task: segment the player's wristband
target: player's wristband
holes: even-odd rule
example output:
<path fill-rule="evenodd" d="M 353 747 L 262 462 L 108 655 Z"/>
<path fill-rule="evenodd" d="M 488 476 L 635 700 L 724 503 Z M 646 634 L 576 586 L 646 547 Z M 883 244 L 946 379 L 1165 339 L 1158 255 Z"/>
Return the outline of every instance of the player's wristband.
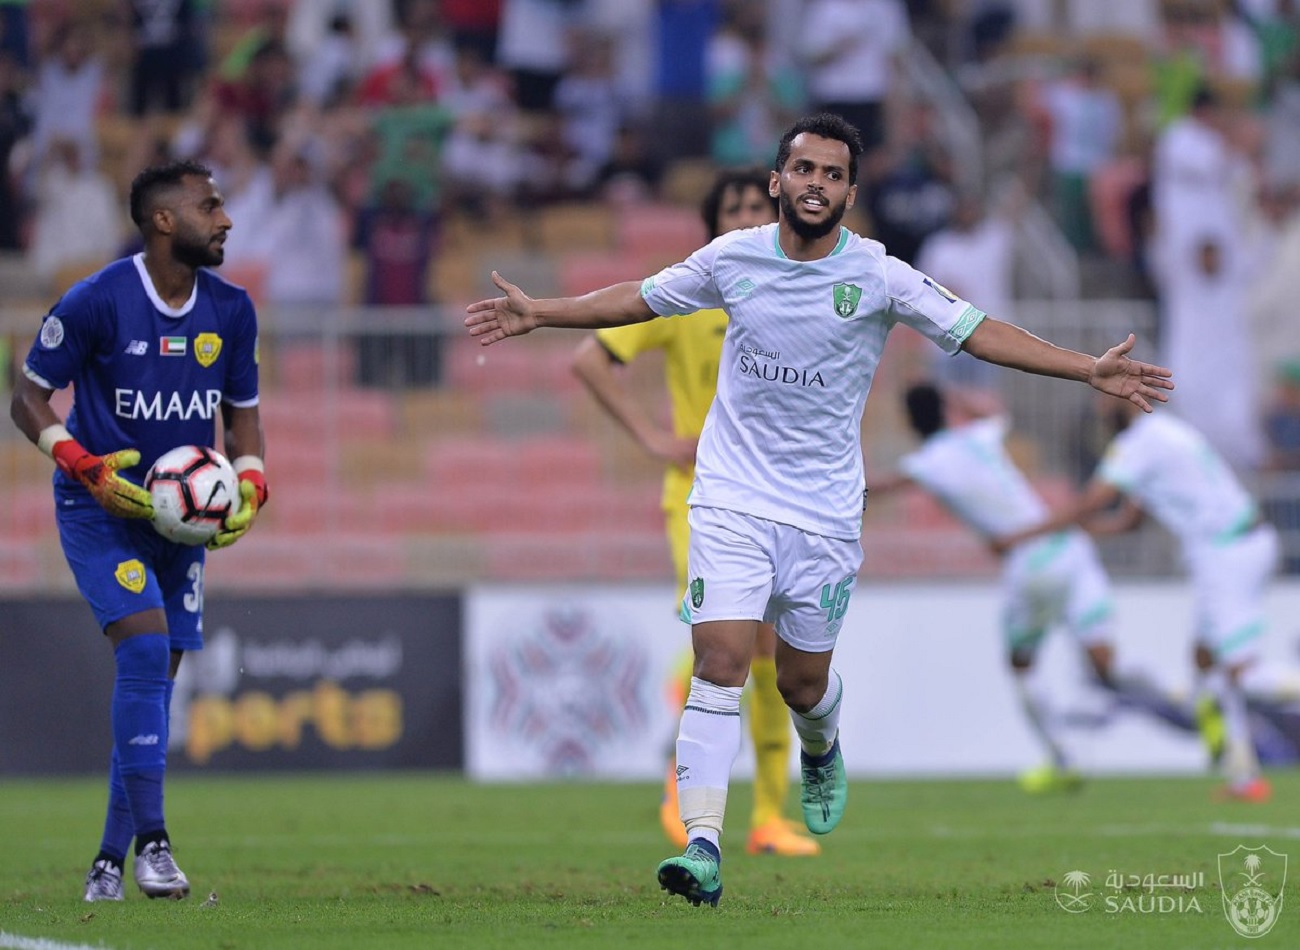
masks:
<path fill-rule="evenodd" d="M 48 433 L 50 435 L 48 453 L 63 472 L 72 477 L 80 479 L 76 470 L 77 464 L 91 453 L 75 439 L 70 436 L 62 425 L 55 425 L 42 431 L 40 439 L 45 442 Z M 59 430 L 52 433 L 51 430 Z"/>
<path fill-rule="evenodd" d="M 265 504 L 269 494 L 264 472 L 264 462 L 260 457 L 248 455 L 238 457 L 231 462 L 232 466 L 241 481 L 248 481 L 254 486 L 259 507 Z"/>
<path fill-rule="evenodd" d="M 54 447 L 59 443 L 70 440 L 75 442 L 66 428 L 63 424 L 53 424 L 41 430 L 38 437 L 37 444 L 38 448 L 49 457 L 54 458 Z"/>

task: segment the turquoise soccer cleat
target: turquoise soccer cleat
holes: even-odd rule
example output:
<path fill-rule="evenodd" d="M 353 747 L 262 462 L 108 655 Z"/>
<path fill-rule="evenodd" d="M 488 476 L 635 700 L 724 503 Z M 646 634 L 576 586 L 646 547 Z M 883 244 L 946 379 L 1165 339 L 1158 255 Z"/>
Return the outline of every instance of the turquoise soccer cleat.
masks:
<path fill-rule="evenodd" d="M 693 905 L 698 906 L 703 903 L 716 907 L 723 891 L 720 875 L 720 853 L 712 844 L 702 839 L 694 839 L 687 846 L 684 853 L 680 856 L 667 859 L 658 866 L 657 875 L 658 881 L 663 889 L 683 897 Z"/>
<path fill-rule="evenodd" d="M 833 830 L 842 818 L 847 800 L 848 785 L 838 736 L 828 752 L 821 756 L 810 756 L 801 750 L 800 756 L 802 776 L 802 785 L 800 798 L 806 826 L 813 834 L 824 835 Z"/>

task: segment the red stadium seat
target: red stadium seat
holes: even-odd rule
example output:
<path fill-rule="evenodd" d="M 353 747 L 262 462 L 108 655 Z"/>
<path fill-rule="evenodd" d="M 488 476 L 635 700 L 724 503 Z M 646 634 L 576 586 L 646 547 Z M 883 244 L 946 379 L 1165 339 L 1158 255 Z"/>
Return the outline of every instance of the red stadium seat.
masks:
<path fill-rule="evenodd" d="M 618 241 L 620 250 L 639 260 L 656 259 L 668 263 L 683 259 L 708 241 L 708 232 L 698 212 L 691 208 L 664 204 L 632 204 L 623 209 L 618 222 Z"/>
<path fill-rule="evenodd" d="M 649 275 L 641 260 L 632 254 L 620 252 L 577 252 L 564 255 L 560 262 L 560 286 L 562 295 L 578 296 L 612 284 L 633 280 L 639 280 Z"/>

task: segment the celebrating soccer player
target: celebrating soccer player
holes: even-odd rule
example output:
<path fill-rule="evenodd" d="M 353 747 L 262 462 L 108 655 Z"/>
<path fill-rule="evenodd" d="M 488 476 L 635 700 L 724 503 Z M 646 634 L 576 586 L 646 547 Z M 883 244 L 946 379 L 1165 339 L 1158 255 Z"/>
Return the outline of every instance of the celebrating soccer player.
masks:
<path fill-rule="evenodd" d="M 115 262 L 69 289 L 44 318 L 12 397 L 11 414 L 19 429 L 55 462 L 54 490 L 61 545 L 77 583 L 113 649 L 117 669 L 110 711 L 113 737 L 107 814 L 102 842 L 85 882 L 85 901 L 123 900 L 123 868 L 134 837 L 134 877 L 148 897 L 185 897 L 191 885 L 174 860 L 163 807 L 169 704 L 174 679 L 184 651 L 202 648 L 204 546 L 186 547 L 167 540 L 151 528 L 152 502 L 141 483 L 153 460 L 179 445 L 213 445 L 219 407 L 227 452 L 238 475 L 242 504 L 206 546 L 220 549 L 247 533 L 268 493 L 263 472 L 264 441 L 258 414 L 257 322 L 249 295 L 206 270 L 221 263 L 231 221 L 209 169 L 191 161 L 144 169 L 131 184 L 130 212 L 144 239 L 144 252 Z M 74 385 L 74 403 L 65 424 L 50 406 L 52 391 Z"/>
<path fill-rule="evenodd" d="M 1222 800 L 1260 802 L 1271 799 L 1271 784 L 1261 775 L 1242 682 L 1257 661 L 1260 638 L 1265 629 L 1264 594 L 1278 564 L 1279 542 L 1275 528 L 1263 519 L 1259 507 L 1227 463 L 1200 432 L 1184 420 L 1166 412 L 1140 417 L 1129 406 L 1115 405 L 1110 415 L 1115 435 L 1081 497 L 1044 520 L 999 539 L 1005 547 L 1077 524 L 1103 535 L 1136 529 L 1148 513 L 1178 539 L 1195 592 L 1195 641 L 1193 658 L 1197 673 L 1195 715 L 1214 766 L 1222 766 L 1228 782 L 1216 793 Z"/>
<path fill-rule="evenodd" d="M 684 853 L 658 865 L 659 884 L 693 903 L 717 904 L 722 891 L 719 845 L 732 763 L 740 745 L 739 706 L 760 622 L 775 623 L 778 688 L 789 707 L 801 747 L 804 824 L 816 835 L 831 832 L 842 818 L 849 788 L 838 733 L 842 680 L 831 665 L 832 653 L 862 561 L 860 539 L 864 482 L 860 417 L 889 331 L 899 322 L 914 328 L 951 354 L 964 350 L 980 359 L 1034 373 L 1076 380 L 1149 409 L 1149 400 L 1164 400 L 1170 371 L 1128 358 L 1134 336 L 1097 358 L 1055 346 L 1009 323 L 994 319 L 840 224 L 856 197 L 861 143 L 857 130 L 836 115 L 820 114 L 798 120 L 781 139 L 768 190 L 780 202 L 778 223 L 729 233 L 643 282 L 623 282 L 576 298 L 534 299 L 494 272 L 503 296 L 470 304 L 465 324 L 484 346 L 546 326 L 598 328 L 721 307 L 729 316 L 714 399 L 700 438 L 690 505 L 689 581 L 682 616 L 692 624 L 695 669 L 677 740 L 679 804 L 689 841 Z"/>
<path fill-rule="evenodd" d="M 716 391 L 717 369 L 727 321 L 726 311 L 715 309 L 693 314 L 688 321 L 655 321 L 601 330 L 583 340 L 574 354 L 573 369 L 596 399 L 648 452 L 666 462 L 662 504 L 680 595 L 687 585 L 688 505 L 697 441 Z M 796 831 L 783 815 L 789 784 L 790 724 L 783 699 L 777 689 L 775 661 L 776 632 L 770 623 L 760 624 L 750 675 L 749 723 L 755 758 L 754 798 L 747 849 L 750 853 L 808 857 L 821 851 L 816 841 Z M 776 217 L 776 203 L 768 193 L 768 173 L 758 168 L 719 171 L 700 209 L 711 239 L 734 229 L 770 224 Z M 658 349 L 664 354 L 665 380 L 672 404 L 672 431 L 665 431 L 633 397 L 614 370 L 615 364 L 627 364 L 644 352 Z M 678 805 L 675 755 L 669 763 L 659 816 L 669 840 L 683 848 L 688 844 Z M 684 674 L 679 697 L 684 701 L 689 689 L 689 674 Z"/>

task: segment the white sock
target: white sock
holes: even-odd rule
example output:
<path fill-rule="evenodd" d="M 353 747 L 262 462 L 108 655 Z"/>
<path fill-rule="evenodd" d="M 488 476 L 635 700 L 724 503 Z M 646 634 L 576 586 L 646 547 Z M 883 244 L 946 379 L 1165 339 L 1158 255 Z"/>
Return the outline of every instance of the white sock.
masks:
<path fill-rule="evenodd" d="M 827 691 L 819 702 L 805 714 L 791 709 L 792 721 L 804 752 L 813 757 L 824 755 L 830 750 L 838 733 L 842 693 L 842 679 L 834 668 L 829 670 Z"/>
<path fill-rule="evenodd" d="M 1219 699 L 1223 713 L 1225 733 L 1224 769 L 1229 783 L 1234 786 L 1245 785 L 1259 776 L 1259 764 L 1250 730 L 1246 702 L 1241 688 L 1225 677 Z"/>
<path fill-rule="evenodd" d="M 723 687 L 692 676 L 690 690 L 681 719 L 676 747 L 679 812 L 689 838 L 704 838 L 718 847 L 723 825 L 730 772 L 741 745 L 740 703 L 743 687 Z"/>
<path fill-rule="evenodd" d="M 1050 708 L 1033 676 L 1032 671 L 1013 671 L 1013 679 L 1023 710 L 1030 725 L 1056 768 L 1068 768 L 1068 761 L 1058 737 L 1055 733 L 1055 727 L 1050 712 Z"/>

